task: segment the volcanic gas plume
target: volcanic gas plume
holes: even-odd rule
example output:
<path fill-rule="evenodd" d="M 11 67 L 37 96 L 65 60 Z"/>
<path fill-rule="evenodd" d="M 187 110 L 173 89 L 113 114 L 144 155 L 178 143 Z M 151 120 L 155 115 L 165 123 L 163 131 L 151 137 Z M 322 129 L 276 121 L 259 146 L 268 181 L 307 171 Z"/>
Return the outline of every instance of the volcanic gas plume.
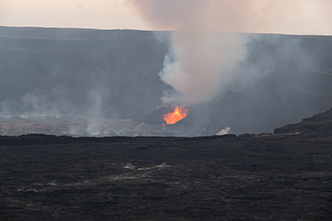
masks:
<path fill-rule="evenodd" d="M 245 58 L 246 54 L 245 45 L 247 39 L 241 38 L 236 34 L 220 35 L 220 32 L 272 32 L 285 24 L 293 21 L 292 16 L 301 12 L 301 1 L 297 0 L 287 1 L 256 0 L 142 0 L 126 0 L 125 4 L 130 7 L 148 24 L 154 29 L 165 30 L 175 30 L 169 52 L 165 57 L 163 71 L 159 74 L 162 80 L 174 89 L 176 93 L 166 93 L 162 100 L 167 105 L 178 106 L 191 106 L 210 100 L 220 93 L 225 91 L 225 87 L 234 81 L 238 73 L 237 69 L 239 62 Z M 247 71 L 245 79 L 249 79 L 254 72 Z"/>

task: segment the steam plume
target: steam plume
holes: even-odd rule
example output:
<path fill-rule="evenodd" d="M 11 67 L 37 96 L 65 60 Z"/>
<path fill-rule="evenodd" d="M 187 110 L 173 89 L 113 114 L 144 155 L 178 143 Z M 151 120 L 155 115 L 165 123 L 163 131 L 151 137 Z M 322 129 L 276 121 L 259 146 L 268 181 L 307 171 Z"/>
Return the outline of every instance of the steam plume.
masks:
<path fill-rule="evenodd" d="M 173 42 L 171 46 L 170 53 L 165 56 L 164 65 L 164 69 L 160 74 L 162 80 L 174 88 L 177 93 L 174 95 L 167 94 L 161 99 L 166 103 L 186 105 L 193 105 L 210 100 L 223 90 L 223 86 L 233 82 L 238 62 L 244 58 L 246 52 L 240 43 L 245 43 L 244 39 L 240 39 L 236 34 L 222 35 L 215 34 L 218 32 L 267 32 L 276 30 L 297 13 L 301 13 L 298 0 L 286 1 L 258 0 L 138 0 L 126 0 L 125 3 L 130 7 L 146 22 L 154 29 L 165 30 L 176 30 L 172 38 Z"/>

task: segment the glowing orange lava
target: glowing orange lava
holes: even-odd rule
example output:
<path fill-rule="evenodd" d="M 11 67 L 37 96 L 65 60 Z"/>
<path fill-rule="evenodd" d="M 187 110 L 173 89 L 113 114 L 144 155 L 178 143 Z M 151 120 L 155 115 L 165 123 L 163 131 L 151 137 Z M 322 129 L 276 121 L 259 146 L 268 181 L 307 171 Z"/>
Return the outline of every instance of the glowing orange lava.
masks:
<path fill-rule="evenodd" d="M 163 119 L 165 120 L 167 124 L 174 124 L 179 121 L 183 119 L 187 116 L 188 109 L 184 108 L 180 108 L 176 107 L 174 111 L 172 113 L 168 113 L 163 115 Z"/>

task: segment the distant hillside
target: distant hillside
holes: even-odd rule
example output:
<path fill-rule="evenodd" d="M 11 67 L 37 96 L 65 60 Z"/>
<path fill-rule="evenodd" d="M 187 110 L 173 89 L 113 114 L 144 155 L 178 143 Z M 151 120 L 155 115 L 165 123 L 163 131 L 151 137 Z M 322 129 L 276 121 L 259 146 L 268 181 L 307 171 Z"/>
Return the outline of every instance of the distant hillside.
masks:
<path fill-rule="evenodd" d="M 167 51 L 167 43 L 159 41 L 155 38 L 152 32 L 123 30 L 111 30 L 59 29 L 31 28 L 12 28 L 0 27 L 0 71 L 2 79 L 0 83 L 0 100 L 3 108 L 0 113 L 29 114 L 91 115 L 102 115 L 111 117 L 122 118 L 137 116 L 157 106 L 160 102 L 162 91 L 168 87 L 160 80 L 158 74 L 162 69 L 164 56 Z"/>
<path fill-rule="evenodd" d="M 315 115 L 312 117 L 303 119 L 301 123 L 292 124 L 279 128 L 275 129 L 275 133 L 277 134 L 282 133 L 311 133 L 315 132 L 320 133 L 331 133 L 332 131 L 332 109 L 331 109 L 326 112 Z"/>
<path fill-rule="evenodd" d="M 37 28 L 20 28 L 0 27 L 0 117 L 20 117 L 61 116 L 65 117 L 96 116 L 117 119 L 133 119 L 138 122 L 152 122 L 148 116 L 155 116 L 156 108 L 161 105 L 162 94 L 171 88 L 159 79 L 158 75 L 163 68 L 164 55 L 169 51 L 170 32 L 153 32 L 130 30 L 104 30 Z M 227 92 L 220 94 L 210 102 L 200 104 L 190 109 L 187 118 L 171 127 L 175 135 L 197 136 L 202 135 L 212 135 L 229 126 L 230 132 L 234 134 L 272 132 L 276 128 L 292 123 L 298 122 L 302 119 L 332 108 L 332 36 L 298 36 L 246 34 L 249 40 L 246 46 L 247 57 L 239 66 L 240 77 L 245 78 L 247 73 L 258 73 L 256 78 L 240 79 L 244 84 L 235 82 L 225 88 Z"/>

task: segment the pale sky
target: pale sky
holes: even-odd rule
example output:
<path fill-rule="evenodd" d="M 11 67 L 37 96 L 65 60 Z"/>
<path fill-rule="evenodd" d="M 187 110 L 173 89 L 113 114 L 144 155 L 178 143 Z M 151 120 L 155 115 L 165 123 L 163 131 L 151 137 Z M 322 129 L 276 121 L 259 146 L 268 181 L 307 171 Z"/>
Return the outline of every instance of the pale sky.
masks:
<path fill-rule="evenodd" d="M 131 8 L 127 7 L 124 0 L 0 0 L 0 26 L 41 27 L 91 28 L 98 29 L 129 29 L 152 30 L 151 26 L 141 20 L 138 14 Z M 305 34 L 332 35 L 332 0 L 275 0 L 275 2 L 284 2 L 283 7 L 287 7 L 287 2 L 295 1 L 299 2 L 291 14 L 286 19 L 283 14 L 276 11 L 267 11 L 268 16 L 274 16 L 273 22 L 269 23 L 262 28 L 239 30 L 235 29 L 230 31 L 236 31 L 268 33 L 301 34 Z M 280 13 L 281 19 L 277 18 Z"/>

